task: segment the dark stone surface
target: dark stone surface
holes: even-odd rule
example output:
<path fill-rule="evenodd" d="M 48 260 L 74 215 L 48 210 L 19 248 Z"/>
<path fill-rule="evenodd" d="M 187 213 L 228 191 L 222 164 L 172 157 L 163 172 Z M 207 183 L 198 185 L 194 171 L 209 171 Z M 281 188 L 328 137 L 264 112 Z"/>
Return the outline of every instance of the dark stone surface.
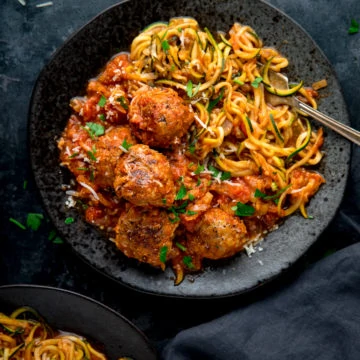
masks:
<path fill-rule="evenodd" d="M 45 213 L 32 177 L 28 153 L 27 116 L 31 92 L 38 75 L 53 53 L 70 35 L 101 11 L 117 2 L 109 0 L 89 0 L 85 1 L 53 0 L 53 6 L 41 8 L 35 6 L 43 1 L 29 1 L 25 7 L 15 0 L 2 0 L 0 4 L 1 23 L 0 28 L 0 91 L 1 95 L 0 130 L 1 153 L 0 158 L 0 285 L 24 283 L 54 286 L 75 291 L 98 300 L 120 312 L 139 327 L 159 349 L 172 337 L 182 329 L 207 321 L 260 298 L 271 296 L 273 291 L 285 287 L 295 279 L 309 263 L 313 263 L 328 253 L 357 242 L 360 236 L 360 148 L 353 146 L 350 174 L 344 199 L 335 218 L 308 253 L 285 274 L 273 282 L 251 293 L 231 298 L 210 300 L 205 307 L 202 301 L 192 300 L 170 299 L 142 294 L 122 286 L 105 277 L 86 265 L 64 244 L 54 244 L 47 238 L 54 226 L 45 220 L 38 231 L 22 230 L 9 222 L 10 216 L 24 223 L 29 212 Z M 358 89 L 360 85 L 360 34 L 349 35 L 347 31 L 353 17 L 360 23 L 360 2 L 356 0 L 347 0 L 340 3 L 334 0 L 302 1 L 273 0 L 269 2 L 293 18 L 310 34 L 333 65 L 343 92 L 353 128 L 360 129 L 360 105 Z M 28 184 L 24 190 L 24 180 Z"/>

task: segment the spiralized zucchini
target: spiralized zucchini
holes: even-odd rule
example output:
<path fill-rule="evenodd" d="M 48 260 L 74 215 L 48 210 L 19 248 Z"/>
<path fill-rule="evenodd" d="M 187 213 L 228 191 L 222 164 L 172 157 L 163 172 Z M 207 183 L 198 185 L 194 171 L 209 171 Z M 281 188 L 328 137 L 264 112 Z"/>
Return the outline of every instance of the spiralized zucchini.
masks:
<path fill-rule="evenodd" d="M 20 360 L 43 360 L 47 359 L 58 360 L 79 360 L 83 359 L 90 360 L 106 360 L 106 356 L 102 353 L 98 351 L 83 337 L 78 335 L 66 333 L 52 329 L 36 310 L 30 307 L 21 307 L 12 312 L 9 316 L 0 312 L 0 360 L 8 360 L 13 359 Z M 118 360 L 126 360 L 131 358 L 121 358 Z"/>

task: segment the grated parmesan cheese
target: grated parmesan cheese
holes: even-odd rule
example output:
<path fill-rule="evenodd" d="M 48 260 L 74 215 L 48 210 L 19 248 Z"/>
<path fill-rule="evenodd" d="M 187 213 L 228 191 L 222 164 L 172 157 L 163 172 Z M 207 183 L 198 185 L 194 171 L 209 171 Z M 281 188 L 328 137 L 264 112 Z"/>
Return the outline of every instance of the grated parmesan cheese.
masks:
<path fill-rule="evenodd" d="M 53 4 L 53 2 L 52 1 L 48 1 L 48 2 L 41 3 L 36 5 L 37 8 L 47 7 L 48 6 L 52 6 Z"/>
<path fill-rule="evenodd" d="M 93 188 L 86 184 L 86 183 L 78 181 L 80 182 L 78 183 L 90 191 L 94 198 L 99 201 L 100 200 L 98 195 Z"/>
<path fill-rule="evenodd" d="M 25 0 L 18 0 L 18 1 L 22 6 L 26 6 L 26 4 Z"/>

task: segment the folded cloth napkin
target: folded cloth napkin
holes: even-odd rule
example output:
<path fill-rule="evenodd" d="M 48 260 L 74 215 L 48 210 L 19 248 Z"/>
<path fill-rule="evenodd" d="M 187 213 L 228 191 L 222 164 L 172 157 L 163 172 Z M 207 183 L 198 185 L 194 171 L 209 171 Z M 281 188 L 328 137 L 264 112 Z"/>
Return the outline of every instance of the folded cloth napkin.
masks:
<path fill-rule="evenodd" d="M 360 244 L 354 244 L 321 260 L 310 267 L 288 287 L 277 291 L 270 296 L 248 305 L 210 322 L 182 331 L 166 344 L 161 354 L 163 360 L 203 360 L 207 359 L 276 360 L 288 359 L 295 360 L 330 360 L 360 360 Z"/>

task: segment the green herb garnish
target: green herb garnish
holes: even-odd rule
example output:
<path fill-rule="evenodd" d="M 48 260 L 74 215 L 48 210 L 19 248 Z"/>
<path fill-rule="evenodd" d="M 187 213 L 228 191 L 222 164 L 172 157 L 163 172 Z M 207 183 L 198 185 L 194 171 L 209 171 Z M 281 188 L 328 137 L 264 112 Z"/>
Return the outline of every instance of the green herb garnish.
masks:
<path fill-rule="evenodd" d="M 244 82 L 240 80 L 237 78 L 236 77 L 233 81 L 237 84 L 241 86 L 242 85 L 244 85 Z"/>
<path fill-rule="evenodd" d="M 170 48 L 169 44 L 167 40 L 163 40 L 161 43 L 161 44 L 163 51 L 167 52 Z"/>
<path fill-rule="evenodd" d="M 91 122 L 87 122 L 86 125 L 85 130 L 88 131 L 89 134 L 92 139 L 96 136 L 99 136 L 104 135 L 105 131 L 104 126 L 103 126 L 100 124 L 95 123 Z"/>
<path fill-rule="evenodd" d="M 24 230 L 26 230 L 26 227 L 21 223 L 15 219 L 13 218 L 9 218 L 10 223 L 11 222 L 20 228 Z"/>
<path fill-rule="evenodd" d="M 186 195 L 187 191 L 185 186 L 183 185 L 185 184 L 181 184 L 180 188 L 177 194 L 176 195 L 175 200 L 179 200 L 183 199 Z"/>
<path fill-rule="evenodd" d="M 168 248 L 167 246 L 162 246 L 164 247 L 161 247 L 159 255 L 160 261 L 163 263 L 167 262 L 166 261 L 167 254 Z"/>
<path fill-rule="evenodd" d="M 69 159 L 71 159 L 79 155 L 79 152 L 77 152 L 73 153 L 73 154 L 69 156 Z"/>
<path fill-rule="evenodd" d="M 30 213 L 27 215 L 27 219 L 26 224 L 28 228 L 32 228 L 31 229 L 36 231 L 39 227 L 41 224 L 41 222 L 44 218 L 43 214 L 39 213 Z"/>
<path fill-rule="evenodd" d="M 354 34 L 359 32 L 359 24 L 355 19 L 351 19 L 351 25 L 349 29 L 348 28 L 348 33 L 350 34 Z"/>
<path fill-rule="evenodd" d="M 194 268 L 193 262 L 192 261 L 192 257 L 190 256 L 184 256 L 183 259 L 183 263 L 190 269 Z"/>
<path fill-rule="evenodd" d="M 255 212 L 255 208 L 250 205 L 244 204 L 240 202 L 238 202 L 235 206 L 231 208 L 234 212 L 235 210 L 235 215 L 240 216 L 252 216 Z"/>
<path fill-rule="evenodd" d="M 101 121 L 106 121 L 106 117 L 105 114 L 99 114 L 98 117 L 99 117 Z"/>
<path fill-rule="evenodd" d="M 103 95 L 101 95 L 101 97 L 98 103 L 99 107 L 104 107 L 106 103 L 107 100 L 105 96 Z"/>
<path fill-rule="evenodd" d="M 224 88 L 222 88 L 218 97 L 213 100 L 210 101 L 208 107 L 207 106 L 207 111 L 210 113 L 212 110 L 223 97 L 224 93 Z"/>
<path fill-rule="evenodd" d="M 276 199 L 285 191 L 292 185 L 290 183 L 289 185 L 279 190 L 279 191 L 272 195 L 268 195 L 262 192 L 258 189 L 255 190 L 254 196 L 257 198 L 261 198 L 265 200 L 272 200 Z"/>
<path fill-rule="evenodd" d="M 175 244 L 180 250 L 184 251 L 188 250 L 187 249 L 185 246 L 178 242 L 175 243 Z"/>
<path fill-rule="evenodd" d="M 25 180 L 23 182 L 23 189 L 26 190 L 28 182 L 29 181 Z"/>
<path fill-rule="evenodd" d="M 128 143 L 126 139 L 124 139 L 121 146 L 126 150 L 130 150 L 128 149 L 133 145 L 129 143 Z"/>
<path fill-rule="evenodd" d="M 122 96 L 116 99 L 119 103 L 120 103 L 122 107 L 126 110 L 129 108 L 124 96 Z"/>
<path fill-rule="evenodd" d="M 257 88 L 258 88 L 259 84 L 262 82 L 263 78 L 261 77 L 256 77 L 252 83 L 251 84 L 252 87 Z"/>
<path fill-rule="evenodd" d="M 67 217 L 64 222 L 66 223 L 64 224 L 70 224 L 75 222 L 73 221 L 75 221 L 73 217 Z"/>

